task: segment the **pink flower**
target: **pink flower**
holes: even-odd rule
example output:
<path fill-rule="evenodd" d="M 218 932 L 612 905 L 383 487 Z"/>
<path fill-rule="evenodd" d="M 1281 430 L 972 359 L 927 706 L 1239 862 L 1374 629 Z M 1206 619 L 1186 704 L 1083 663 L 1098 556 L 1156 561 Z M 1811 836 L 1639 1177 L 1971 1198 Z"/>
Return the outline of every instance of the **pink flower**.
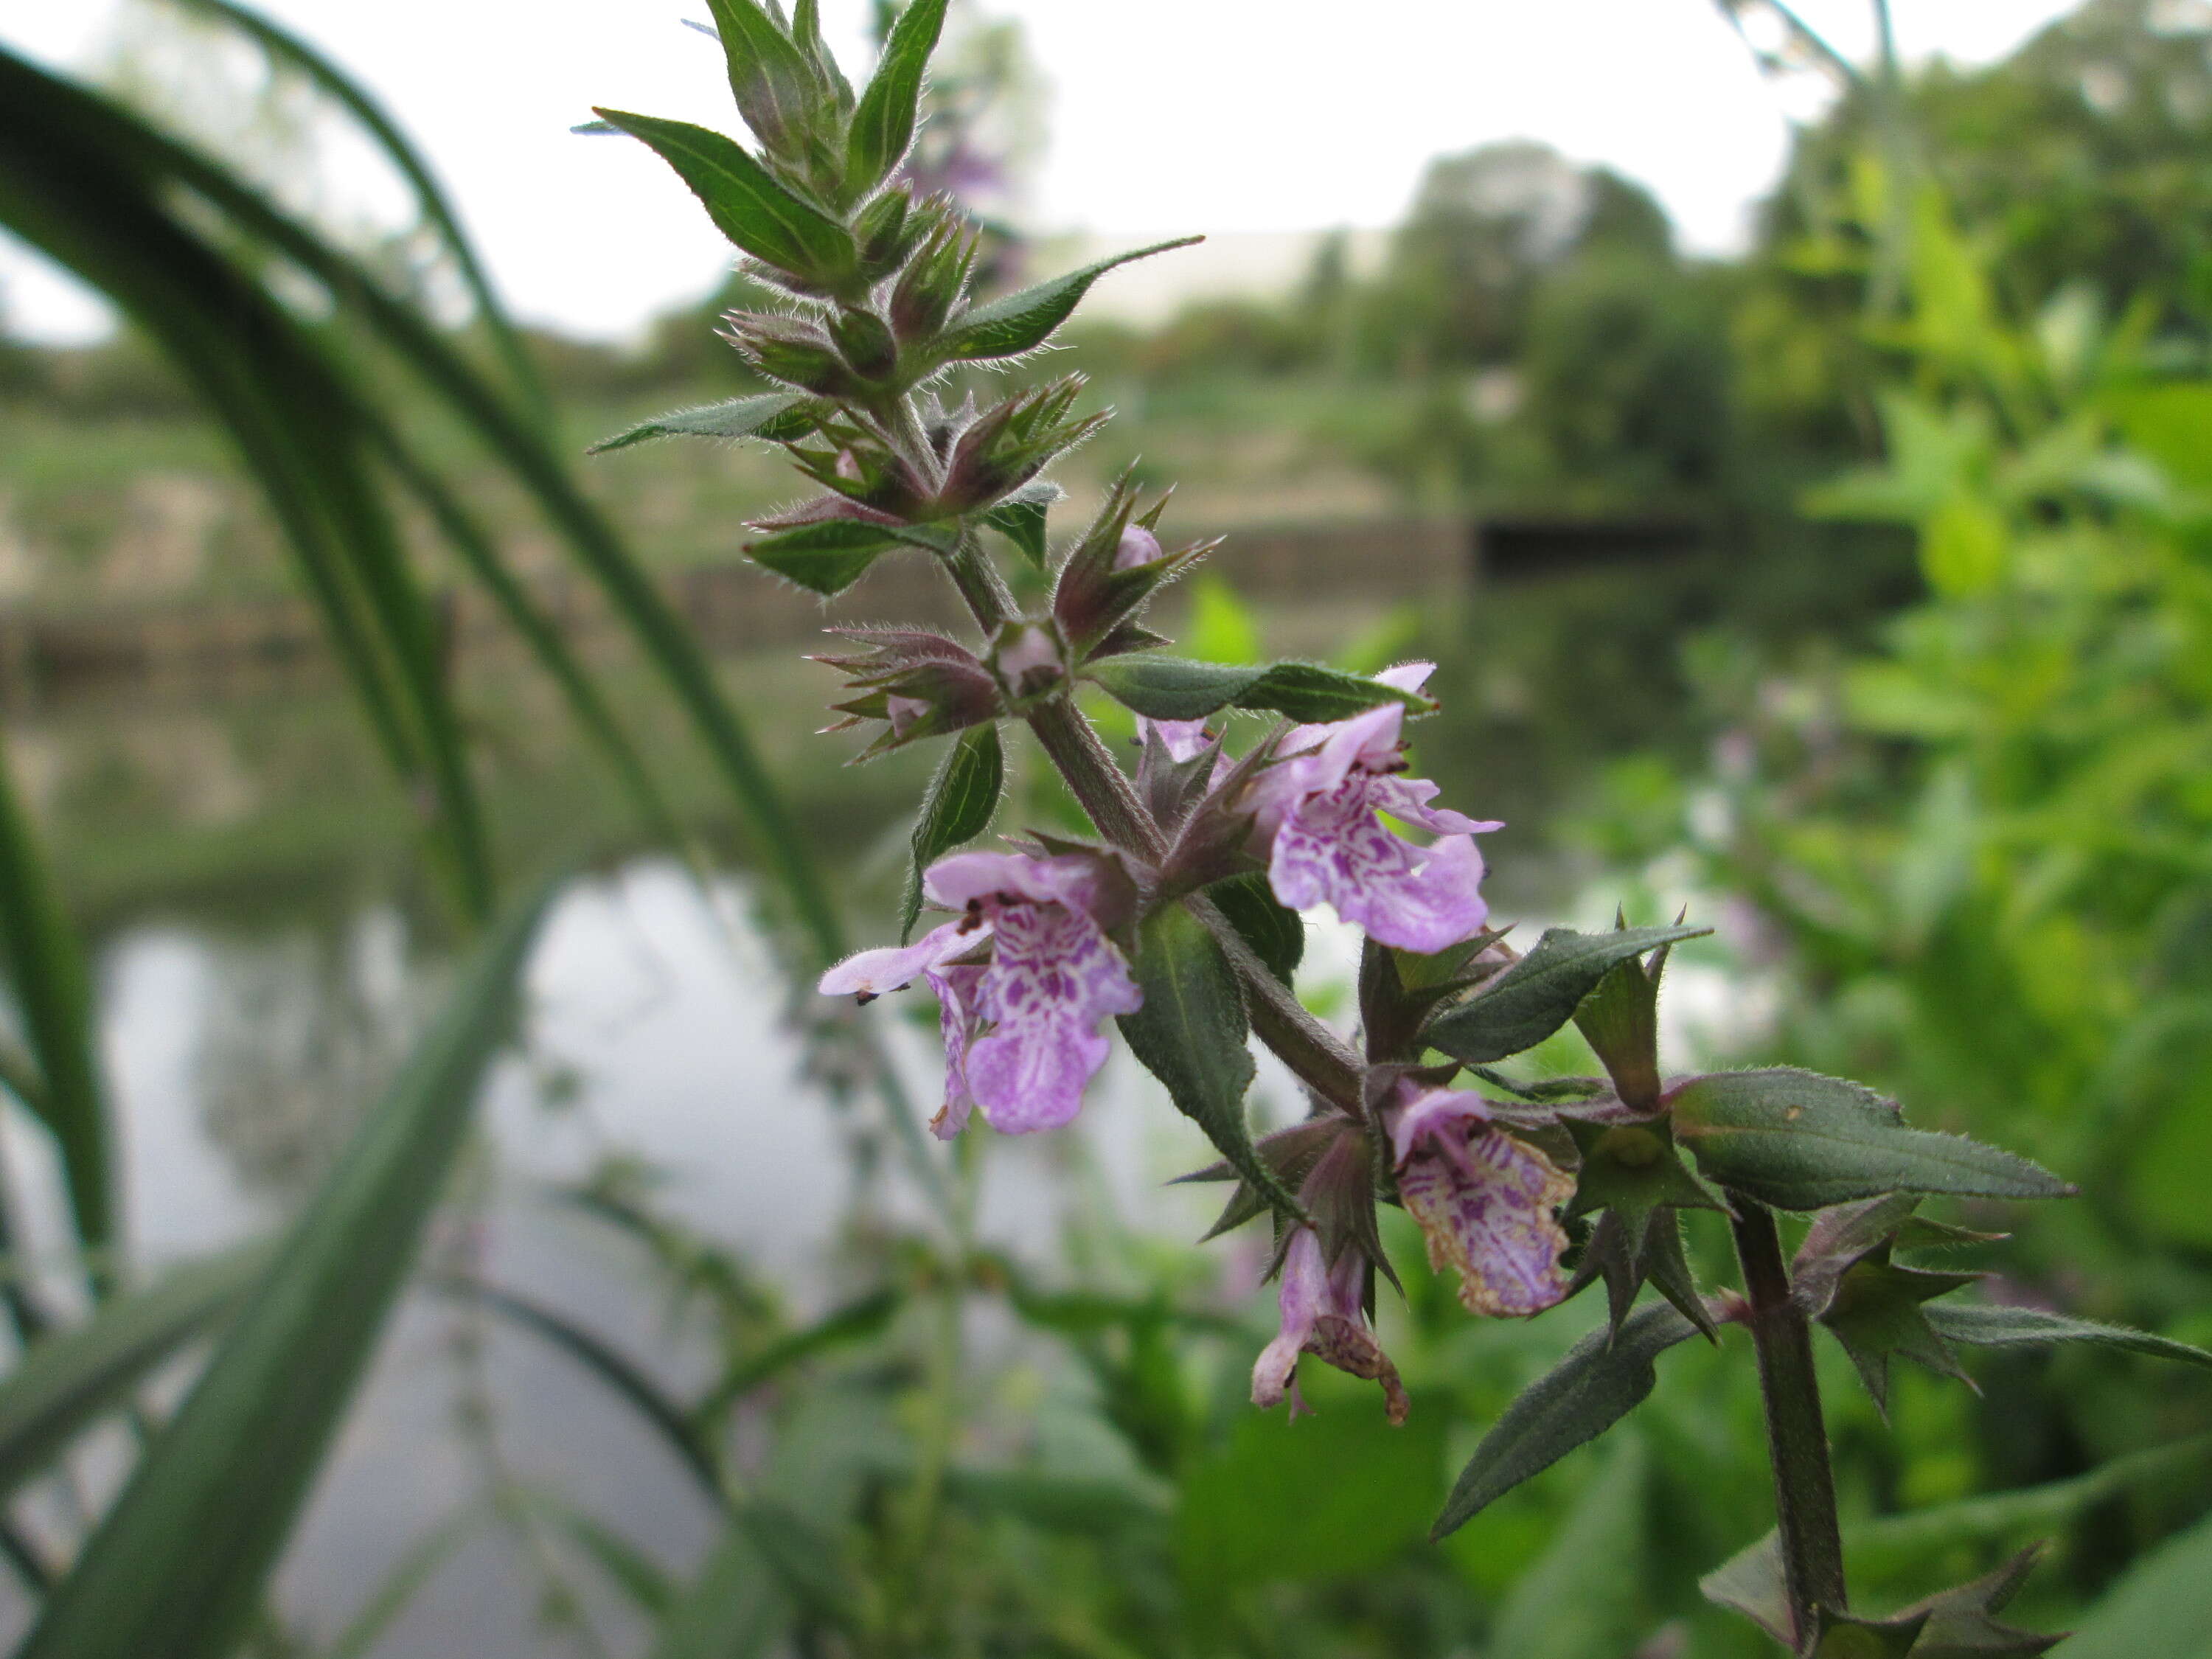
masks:
<path fill-rule="evenodd" d="M 1309 1352 L 1350 1375 L 1379 1382 L 1384 1389 L 1389 1422 L 1401 1424 L 1410 1406 L 1398 1375 L 1368 1322 L 1364 1307 L 1370 1269 L 1366 1255 L 1355 1246 L 1345 1249 L 1334 1267 L 1325 1265 L 1319 1237 L 1311 1227 L 1300 1226 L 1291 1237 L 1284 1259 L 1279 1287 L 1280 1330 L 1259 1355 L 1253 1371 L 1252 1399 L 1255 1405 L 1270 1408 L 1289 1396 L 1292 1418 L 1306 1407 L 1296 1388 L 1296 1370 L 1301 1354 Z"/>
<path fill-rule="evenodd" d="M 1077 1115 L 1085 1087 L 1105 1060 L 1109 1043 L 1097 1028 L 1107 1016 L 1136 1012 L 1142 995 L 1095 916 L 1102 878 L 1095 860 L 969 851 L 940 859 L 925 875 L 924 893 L 933 902 L 963 914 L 908 946 L 865 951 L 829 969 L 818 984 L 823 994 L 855 994 L 864 1001 L 926 975 L 939 997 L 947 1062 L 946 1103 L 931 1127 L 943 1139 L 957 1133 L 975 1106 L 1002 1133 L 1016 1133 L 1060 1126 Z M 988 963 L 959 962 L 988 939 L 993 953 Z"/>
<path fill-rule="evenodd" d="M 1439 788 L 1433 781 L 1404 778 L 1401 732 L 1405 708 L 1393 702 L 1340 722 L 1294 728 L 1279 748 L 1289 757 L 1260 775 L 1252 787 L 1255 842 L 1268 860 L 1270 884 L 1279 901 L 1296 910 L 1325 902 L 1380 943 L 1420 952 L 1436 951 L 1468 938 L 1481 927 L 1488 911 L 1479 889 L 1484 865 L 1472 836 L 1502 827 L 1430 805 Z M 1413 663 L 1388 671 L 1376 678 L 1401 690 L 1418 690 L 1434 665 Z M 1394 835 L 1379 822 L 1377 812 L 1385 812 L 1439 837 L 1425 848 Z"/>
<path fill-rule="evenodd" d="M 1559 1303 L 1568 1282 L 1559 1263 L 1568 1239 L 1554 1212 L 1573 1193 L 1574 1182 L 1539 1149 L 1492 1122 L 1486 1103 L 1477 1093 L 1401 1086 L 1401 1099 L 1387 1110 L 1401 1200 L 1424 1231 L 1431 1268 L 1456 1267 L 1461 1276 L 1460 1300 L 1471 1311 L 1500 1317 L 1533 1315 Z"/>

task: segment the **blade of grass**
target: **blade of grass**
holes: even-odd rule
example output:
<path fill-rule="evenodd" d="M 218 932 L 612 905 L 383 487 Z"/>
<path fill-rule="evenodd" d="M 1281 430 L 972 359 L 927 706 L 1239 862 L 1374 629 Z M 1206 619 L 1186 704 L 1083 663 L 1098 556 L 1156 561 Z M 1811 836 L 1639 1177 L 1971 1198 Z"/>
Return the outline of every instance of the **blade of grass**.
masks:
<path fill-rule="evenodd" d="M 268 1247 L 257 1244 L 174 1269 L 149 1287 L 114 1295 L 82 1324 L 58 1332 L 31 1346 L 13 1371 L 0 1382 L 0 1503 L 44 1470 L 82 1431 L 107 1413 L 129 1404 L 132 1389 L 150 1370 L 226 1318 L 269 1264 Z"/>
<path fill-rule="evenodd" d="M 258 12 L 229 0 L 176 0 L 176 3 L 217 18 L 252 37 L 275 60 L 294 66 L 351 113 L 410 185 L 422 217 L 434 227 L 475 304 L 476 311 L 519 390 L 545 428 L 552 426 L 552 406 L 541 377 L 426 160 L 407 139 L 373 94 L 306 41 Z"/>
<path fill-rule="evenodd" d="M 569 477 L 564 464 L 498 392 L 475 373 L 420 313 L 387 294 L 364 267 L 276 208 L 228 171 L 72 85 L 0 50 L 0 119 L 21 120 L 26 131 L 83 130 L 121 155 L 191 190 L 322 283 L 335 303 L 358 316 L 383 343 L 403 357 L 528 490 L 572 553 L 606 592 L 702 735 L 809 938 L 818 966 L 842 956 L 846 944 L 836 903 L 736 711 L 716 682 L 710 662 L 653 581 Z"/>
<path fill-rule="evenodd" d="M 488 915 L 492 901 L 489 853 L 429 617 L 368 468 L 362 436 L 348 420 L 343 371 L 245 271 L 163 210 L 154 198 L 155 185 L 97 146 L 100 117 L 72 124 L 88 100 L 64 99 L 44 125 L 40 101 L 12 97 L 23 65 L 0 52 L 0 213 L 21 234 L 103 290 L 151 333 L 217 410 L 275 510 L 390 759 L 404 777 L 428 785 L 439 806 L 434 826 L 457 901 L 469 915 Z"/>
<path fill-rule="evenodd" d="M 481 947 L 441 1013 L 279 1248 L 275 1262 L 173 1419 L 154 1440 L 126 1488 L 47 1602 L 16 1659 L 222 1659 L 249 1626 L 264 1582 L 399 1290 L 469 1124 L 482 1076 L 507 1027 L 509 1005 L 549 895 L 543 893 L 510 915 Z"/>
<path fill-rule="evenodd" d="M 0 969 L 14 997 L 37 1084 L 22 1103 L 39 1115 L 57 1145 L 77 1237 L 88 1249 L 100 1250 L 112 1241 L 113 1222 L 110 1136 L 106 1104 L 94 1049 L 90 983 L 83 956 L 33 826 L 16 799 L 3 744 L 0 742 Z"/>

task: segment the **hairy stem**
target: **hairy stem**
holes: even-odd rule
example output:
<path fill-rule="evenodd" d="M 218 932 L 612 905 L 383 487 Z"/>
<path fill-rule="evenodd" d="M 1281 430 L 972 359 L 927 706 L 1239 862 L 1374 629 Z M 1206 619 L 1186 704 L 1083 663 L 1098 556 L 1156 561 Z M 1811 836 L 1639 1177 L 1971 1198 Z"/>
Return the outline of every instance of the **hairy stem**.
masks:
<path fill-rule="evenodd" d="M 1264 965 L 1212 903 L 1199 895 L 1184 901 L 1221 945 L 1242 984 L 1251 1022 L 1263 1042 L 1306 1084 L 1341 1109 L 1364 1118 L 1363 1069 L 1356 1055 L 1305 1008 Z M 1154 864 L 1169 850 L 1166 837 L 1092 727 L 1068 697 L 1054 697 L 1038 706 L 1026 717 L 1031 731 L 1101 834 L 1119 848 Z M 963 532 L 946 568 L 980 627 L 993 634 L 1013 615 L 1012 598 L 972 532 Z"/>
<path fill-rule="evenodd" d="M 1799 1649 L 1810 1639 L 1818 1606 L 1841 1613 L 1847 1606 L 1842 1548 L 1832 1477 L 1808 1319 L 1793 1297 L 1772 1212 L 1739 1194 L 1729 1194 L 1737 1212 L 1731 1225 L 1750 1307 L 1748 1322 L 1757 1352 L 1777 1498 L 1778 1524 L 1786 1593 Z"/>

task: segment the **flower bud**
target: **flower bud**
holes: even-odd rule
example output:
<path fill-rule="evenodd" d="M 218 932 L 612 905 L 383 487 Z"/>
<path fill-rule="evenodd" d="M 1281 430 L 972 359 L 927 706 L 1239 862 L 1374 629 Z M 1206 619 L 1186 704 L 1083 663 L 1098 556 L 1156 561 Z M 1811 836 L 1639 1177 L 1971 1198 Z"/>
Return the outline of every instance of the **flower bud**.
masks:
<path fill-rule="evenodd" d="M 823 654 L 811 659 L 849 675 L 846 687 L 860 695 L 832 707 L 848 718 L 827 731 L 842 730 L 867 720 L 882 721 L 886 729 L 855 759 L 866 760 L 910 742 L 963 728 L 997 717 L 1003 707 L 999 686 L 981 661 L 956 641 L 922 629 L 840 629 L 832 631 L 868 645 L 869 650 L 846 655 Z"/>
<path fill-rule="evenodd" d="M 1138 525 L 1132 525 L 1121 531 L 1112 567 L 1113 570 L 1119 572 L 1157 562 L 1163 556 L 1162 546 L 1152 532 Z"/>
<path fill-rule="evenodd" d="M 889 381 L 895 375 L 898 361 L 897 345 L 889 327 L 872 313 L 860 309 L 840 310 L 830 325 L 831 337 L 846 364 L 862 380 L 880 383 Z"/>
<path fill-rule="evenodd" d="M 937 512 L 946 516 L 994 503 L 1035 477 L 1056 457 L 1082 441 L 1104 421 L 1103 414 L 1070 421 L 1066 416 L 1085 383 L 1083 376 L 1072 375 L 1045 386 L 1022 392 L 948 429 L 952 440 L 944 482 L 938 493 Z"/>
<path fill-rule="evenodd" d="M 1002 629 L 992 657 L 992 668 L 1010 699 L 1030 699 L 1051 690 L 1066 679 L 1066 671 L 1060 641 L 1048 628 L 1033 623 L 1015 622 Z"/>
<path fill-rule="evenodd" d="M 790 317 L 734 312 L 727 314 L 725 335 L 763 375 L 784 385 L 830 398 L 849 399 L 862 391 L 861 384 L 828 333 L 816 325 Z"/>
<path fill-rule="evenodd" d="M 935 198 L 909 219 L 923 219 L 928 228 L 895 287 L 889 305 L 890 325 L 902 342 L 924 342 L 936 337 L 967 290 L 978 256 L 979 240 L 948 201 Z"/>

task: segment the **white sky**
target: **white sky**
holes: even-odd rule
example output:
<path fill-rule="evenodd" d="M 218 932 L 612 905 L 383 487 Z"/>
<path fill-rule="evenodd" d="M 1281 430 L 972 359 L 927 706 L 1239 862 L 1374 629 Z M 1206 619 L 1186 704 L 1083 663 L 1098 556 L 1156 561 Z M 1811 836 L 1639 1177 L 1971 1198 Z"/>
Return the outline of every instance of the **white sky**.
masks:
<path fill-rule="evenodd" d="M 1394 223 L 1431 156 L 1506 137 L 1531 136 L 1642 180 L 1665 203 L 1691 248 L 1719 252 L 1741 245 L 1748 208 L 1778 176 L 1787 133 L 1777 96 L 1710 0 L 981 0 L 987 14 L 1019 17 L 1053 93 L 1032 216 L 1038 227 L 1119 233 L 1273 230 Z M 676 116 L 738 131 L 714 43 L 678 26 L 706 8 L 694 0 L 259 0 L 265 10 L 313 40 L 376 91 L 435 164 L 511 306 L 521 317 L 592 337 L 627 336 L 656 312 L 708 290 L 729 254 L 679 184 L 638 145 L 568 134 L 592 103 Z M 1893 0 L 1904 52 L 1974 63 L 1997 58 L 2070 6 L 2070 0 Z M 0 240 L 0 298 L 16 332 L 52 339 L 86 338 L 105 326 L 98 304 L 19 246 Z M 0 0 L 0 40 L 53 65 L 81 65 L 112 36 L 117 0 Z M 1798 0 L 1798 10 L 1856 56 L 1869 40 L 1866 0 Z M 857 46 L 866 0 L 824 0 L 828 15 Z M 369 207 L 397 198 L 347 175 L 341 192 Z"/>

